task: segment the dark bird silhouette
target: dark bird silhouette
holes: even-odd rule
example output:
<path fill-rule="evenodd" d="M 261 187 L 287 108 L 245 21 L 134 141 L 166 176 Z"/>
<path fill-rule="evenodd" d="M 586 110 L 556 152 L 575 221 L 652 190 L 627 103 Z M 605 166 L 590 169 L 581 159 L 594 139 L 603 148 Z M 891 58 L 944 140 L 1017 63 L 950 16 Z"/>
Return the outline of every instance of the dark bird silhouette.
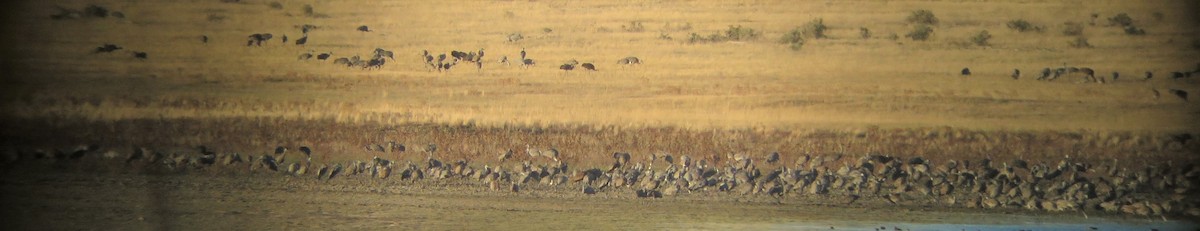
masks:
<path fill-rule="evenodd" d="M 972 75 L 971 74 L 971 73 L 969 69 L 970 68 L 963 68 L 961 71 L 961 75 L 966 76 Z"/>
<path fill-rule="evenodd" d="M 584 63 L 580 65 L 586 70 L 594 71 L 598 71 L 592 63 Z"/>
<path fill-rule="evenodd" d="M 328 59 L 331 55 L 331 53 L 323 53 L 318 55 L 317 56 L 318 60 L 324 60 Z"/>
<path fill-rule="evenodd" d="M 358 26 L 357 30 L 363 32 L 372 32 L 367 25 L 363 25 L 359 27 Z"/>
<path fill-rule="evenodd" d="M 1012 75 L 1011 76 L 1014 80 L 1019 79 L 1020 75 L 1020 70 L 1018 69 L 1014 69 L 1014 71 Z"/>
<path fill-rule="evenodd" d="M 145 52 L 134 51 L 133 54 L 135 58 L 139 59 L 144 60 L 148 58 L 148 54 Z"/>
<path fill-rule="evenodd" d="M 1188 92 L 1184 91 L 1185 90 L 1173 89 L 1169 89 L 1169 92 L 1174 95 L 1175 95 L 1185 101 L 1188 101 Z"/>
<path fill-rule="evenodd" d="M 112 44 L 106 44 L 104 45 L 96 48 L 94 52 L 95 53 L 107 53 L 122 49 L 124 49 L 122 47 Z"/>
<path fill-rule="evenodd" d="M 202 35 L 201 38 L 202 42 L 206 44 L 209 40 L 208 36 L 206 35 Z"/>
<path fill-rule="evenodd" d="M 301 38 L 296 40 L 295 43 L 297 45 L 305 45 L 307 42 L 308 37 L 306 36 L 301 37 Z"/>
<path fill-rule="evenodd" d="M 282 35 L 281 37 L 282 43 L 287 43 L 288 39 L 289 38 L 285 35 Z"/>
<path fill-rule="evenodd" d="M 570 71 L 574 69 L 574 65 L 568 64 L 564 64 L 560 66 L 559 69 L 566 71 Z"/>

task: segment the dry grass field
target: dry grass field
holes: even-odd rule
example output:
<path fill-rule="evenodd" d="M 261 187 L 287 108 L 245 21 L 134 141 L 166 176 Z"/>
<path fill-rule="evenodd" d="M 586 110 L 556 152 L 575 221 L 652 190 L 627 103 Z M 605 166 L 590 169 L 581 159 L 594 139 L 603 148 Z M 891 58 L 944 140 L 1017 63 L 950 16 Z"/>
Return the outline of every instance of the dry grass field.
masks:
<path fill-rule="evenodd" d="M 1200 113 L 1198 77 L 1171 79 L 1172 72 L 1200 71 L 1200 3 L 1191 0 L 961 1 L 337 1 L 204 0 L 160 1 L 65 0 L 12 2 L 0 16 L 0 112 L 2 145 L 53 149 L 87 143 L 122 151 L 144 146 L 183 151 L 202 144 L 224 152 L 265 153 L 277 146 L 313 146 L 316 162 L 371 158 L 362 145 L 396 141 L 413 147 L 437 143 L 440 157 L 490 163 L 504 150 L 524 150 L 525 145 L 559 148 L 567 162 L 587 166 L 605 165 L 614 151 L 630 151 L 640 159 L 654 152 L 686 154 L 718 163 L 734 152 L 758 156 L 779 150 L 789 162 L 804 154 L 924 156 L 935 160 L 985 158 L 1054 161 L 1065 158 L 1105 163 L 1117 158 L 1125 165 L 1198 162 Z M 486 50 L 481 70 L 465 62 L 444 73 L 426 68 L 420 52 L 478 51 Z M 778 42 L 785 34 L 816 19 L 824 20 L 826 38 L 807 37 L 798 51 Z M 930 10 L 939 20 L 930 39 L 918 42 L 905 36 L 916 26 L 905 19 L 916 10 Z M 376 47 L 396 52 L 381 68 L 371 70 L 332 64 L 334 58 L 357 56 L 369 58 Z M 124 17 L 51 20 L 62 8 L 81 9 L 92 4 L 123 13 Z M 1089 67 L 1108 83 L 1085 83 L 1082 74 L 1068 74 L 1054 81 L 1035 81 L 1043 68 Z M 723 33 L 733 26 L 754 29 L 760 36 L 745 41 L 689 42 L 690 36 Z M 1145 34 L 1131 35 L 1108 19 L 1125 12 Z M 599 71 L 562 71 L 557 67 L 569 60 L 594 63 Z M 1017 32 L 1006 25 L 1020 18 L 1044 29 L 1039 32 Z M 260 46 L 245 46 L 248 34 L 272 33 L 276 37 Z M 971 38 L 984 29 L 992 36 L 985 47 L 972 43 Z M 302 47 L 294 44 L 305 24 L 315 26 Z M 332 52 L 330 60 L 299 60 L 298 55 Z M 522 49 L 538 64 L 524 69 L 517 60 Z M 618 65 L 617 60 L 631 55 L 643 59 L 642 65 Z M 1069 23 L 1084 25 L 1081 36 L 1063 34 Z M 111 53 L 92 52 L 108 42 L 125 48 Z M 1069 44 L 1083 36 L 1092 47 L 1078 49 Z M 1171 90 L 1189 91 L 1191 99 L 1176 97 Z M 147 52 L 147 59 L 133 58 L 132 51 Z M 507 40 L 513 32 L 524 35 L 520 41 Z M 1014 68 L 1022 71 L 1019 80 L 1009 77 Z M 416 160 L 425 158 L 414 154 L 395 158 Z M 498 62 L 502 55 L 513 61 L 509 66 Z M 972 76 L 960 76 L 962 68 L 971 68 Z M 364 24 L 371 32 L 355 31 Z M 1146 71 L 1155 76 L 1142 81 Z"/>

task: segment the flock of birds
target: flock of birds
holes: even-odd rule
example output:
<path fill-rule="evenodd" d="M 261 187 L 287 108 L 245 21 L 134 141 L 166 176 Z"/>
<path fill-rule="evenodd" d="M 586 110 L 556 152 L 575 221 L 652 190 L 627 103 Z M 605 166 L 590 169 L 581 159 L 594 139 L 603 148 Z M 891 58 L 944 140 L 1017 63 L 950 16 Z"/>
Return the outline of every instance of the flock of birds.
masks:
<path fill-rule="evenodd" d="M 1037 162 L 1018 159 L 1003 161 L 989 159 L 936 161 L 919 157 L 905 158 L 876 154 L 854 156 L 846 155 L 797 155 L 790 164 L 779 151 L 756 157 L 741 153 L 695 159 L 687 155 L 676 156 L 668 153 L 650 153 L 637 162 L 629 152 L 612 152 L 612 162 L 602 167 L 580 168 L 569 165 L 557 149 L 526 146 L 524 159 L 511 149 L 498 152 L 496 161 L 478 160 L 487 164 L 480 166 L 472 160 L 462 159 L 446 162 L 437 158 L 438 145 L 428 144 L 410 151 L 403 143 L 365 144 L 364 150 L 384 157 L 335 163 L 313 163 L 313 149 L 299 146 L 298 153 L 286 147 L 275 147 L 274 152 L 258 155 L 242 155 L 238 153 L 218 153 L 202 146 L 194 151 L 167 154 L 148 148 L 138 148 L 127 152 L 114 149 L 103 151 L 96 145 L 85 145 L 72 149 L 50 151 L 6 148 L 1 165 L 6 168 L 46 162 L 62 165 L 89 162 L 147 171 L 176 172 L 212 169 L 220 171 L 274 173 L 291 177 L 311 177 L 323 181 L 352 177 L 419 182 L 423 180 L 458 180 L 501 192 L 518 192 L 529 186 L 540 185 L 544 188 L 574 188 L 587 195 L 605 192 L 648 198 L 710 192 L 742 196 L 760 195 L 778 198 L 810 196 L 832 199 L 845 198 L 847 204 L 853 204 L 861 198 L 879 199 L 893 205 L 916 206 L 935 204 L 954 207 L 997 209 L 1025 209 L 1033 211 L 1073 211 L 1123 213 L 1152 218 L 1179 216 L 1200 217 L 1200 199 L 1194 196 L 1200 181 L 1200 168 L 1193 163 L 1181 165 L 1168 164 L 1133 167 L 1121 164 L 1115 159 L 1108 163 L 1086 163 L 1066 157 L 1056 162 Z"/>
<path fill-rule="evenodd" d="M 1069 67 L 1064 64 L 1062 67 L 1056 68 L 1047 67 L 1042 69 L 1040 76 L 1035 80 L 1042 81 L 1054 81 L 1061 77 L 1076 74 L 1082 75 L 1084 82 L 1093 83 L 1106 83 L 1110 81 L 1114 82 L 1119 79 L 1120 73 L 1115 71 L 1111 73 L 1111 79 L 1096 76 L 1096 71 L 1087 67 Z M 1200 63 L 1198 63 L 1195 69 L 1190 71 L 1179 71 L 1171 72 L 1171 79 L 1174 81 L 1191 78 L 1193 74 L 1200 74 Z M 1165 90 L 1170 94 L 1174 95 L 1184 101 L 1188 101 L 1189 93 L 1184 90 L 1169 88 Z M 1140 81 L 1150 81 L 1154 76 L 1153 71 L 1146 71 Z M 1010 77 L 1015 80 L 1020 79 L 1021 75 L 1020 69 L 1014 69 Z M 1155 99 L 1160 98 L 1162 94 L 1159 89 L 1151 89 Z M 963 68 L 960 73 L 964 76 L 970 76 L 972 73 L 969 68 Z"/>

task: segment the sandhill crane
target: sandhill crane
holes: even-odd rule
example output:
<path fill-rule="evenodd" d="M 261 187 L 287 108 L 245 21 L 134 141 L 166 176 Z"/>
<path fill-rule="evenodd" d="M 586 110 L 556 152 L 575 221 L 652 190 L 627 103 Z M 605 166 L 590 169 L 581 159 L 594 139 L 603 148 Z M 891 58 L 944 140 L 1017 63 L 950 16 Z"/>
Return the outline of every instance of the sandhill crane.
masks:
<path fill-rule="evenodd" d="M 554 148 L 549 148 L 549 149 L 541 151 L 541 155 L 545 157 L 549 158 L 555 161 L 556 162 L 560 162 L 559 157 L 560 154 L 558 150 Z"/>
<path fill-rule="evenodd" d="M 961 75 L 966 76 L 972 75 L 971 74 L 971 73 L 969 69 L 970 68 L 963 68 L 961 71 Z"/>
<path fill-rule="evenodd" d="M 559 69 L 566 71 L 570 71 L 574 69 L 574 66 L 570 64 L 564 64 L 560 66 Z"/>
<path fill-rule="evenodd" d="M 295 41 L 295 45 L 305 45 L 307 43 L 307 39 L 308 39 L 307 35 L 306 35 Z"/>
<path fill-rule="evenodd" d="M 1051 77 L 1052 72 L 1050 68 L 1044 68 L 1042 71 L 1042 75 L 1038 78 L 1035 80 L 1045 80 Z"/>
<path fill-rule="evenodd" d="M 626 57 L 619 60 L 618 61 L 617 63 L 619 64 L 628 65 L 637 64 L 641 64 L 642 62 L 638 57 L 630 56 L 631 57 Z"/>
<path fill-rule="evenodd" d="M 201 38 L 202 43 L 207 44 L 209 40 L 209 37 L 206 35 L 202 35 Z"/>
<path fill-rule="evenodd" d="M 146 52 L 134 51 L 132 53 L 134 57 L 140 60 L 143 60 L 148 59 L 148 55 Z"/>
<path fill-rule="evenodd" d="M 525 48 L 522 48 L 520 52 L 520 56 L 522 60 L 525 60 L 527 56 L 525 55 L 527 54 L 525 50 Z"/>
<path fill-rule="evenodd" d="M 288 37 L 286 35 L 282 35 L 281 38 L 281 43 L 286 44 L 288 40 Z"/>
<path fill-rule="evenodd" d="M 510 149 L 506 151 L 501 153 L 498 157 L 499 162 L 503 163 L 506 160 L 511 158 L 513 154 L 513 150 Z"/>
<path fill-rule="evenodd" d="M 531 59 L 523 59 L 522 62 L 522 66 L 526 67 L 526 68 L 530 66 L 534 66 L 535 65 L 535 61 Z"/>
<path fill-rule="evenodd" d="M 1143 81 L 1147 81 L 1151 79 L 1152 79 L 1153 75 L 1154 74 L 1150 71 L 1146 71 L 1145 73 L 1145 77 L 1141 80 Z"/>
<path fill-rule="evenodd" d="M 305 53 L 298 56 L 298 60 L 307 60 L 313 58 L 313 55 L 310 53 Z"/>
<path fill-rule="evenodd" d="M 501 57 L 498 62 L 506 65 L 510 65 L 510 62 L 509 64 L 507 56 L 501 56 Z"/>
<path fill-rule="evenodd" d="M 1112 81 L 1117 81 L 1119 77 L 1119 73 L 1115 71 L 1113 72 L 1112 73 Z"/>
<path fill-rule="evenodd" d="M 1019 79 L 1020 75 L 1020 70 L 1018 69 L 1014 69 L 1012 74 L 1011 76 L 1014 80 Z"/>
<path fill-rule="evenodd" d="M 598 71 L 592 63 L 584 63 L 580 65 L 586 70 L 594 71 Z"/>
<path fill-rule="evenodd" d="M 372 32 L 369 28 L 368 26 L 364 25 L 357 27 L 356 31 L 367 32 Z"/>
<path fill-rule="evenodd" d="M 318 60 L 325 60 L 332 56 L 332 52 L 327 52 L 329 53 L 323 53 L 319 54 L 316 56 Z"/>
<path fill-rule="evenodd" d="M 352 64 L 352 63 L 349 58 L 342 57 L 342 58 L 335 59 L 333 62 L 335 64 L 347 65 L 347 66 Z"/>
<path fill-rule="evenodd" d="M 779 161 L 780 159 L 780 154 L 777 152 L 773 152 L 766 157 L 766 162 L 769 163 L 774 163 Z"/>
<path fill-rule="evenodd" d="M 1091 82 L 1089 81 L 1093 81 L 1099 83 L 1104 83 L 1104 81 L 1095 77 L 1095 71 L 1089 68 L 1085 67 L 1083 68 L 1078 68 L 1077 70 L 1078 72 L 1082 72 L 1085 76 L 1085 80 Z"/>

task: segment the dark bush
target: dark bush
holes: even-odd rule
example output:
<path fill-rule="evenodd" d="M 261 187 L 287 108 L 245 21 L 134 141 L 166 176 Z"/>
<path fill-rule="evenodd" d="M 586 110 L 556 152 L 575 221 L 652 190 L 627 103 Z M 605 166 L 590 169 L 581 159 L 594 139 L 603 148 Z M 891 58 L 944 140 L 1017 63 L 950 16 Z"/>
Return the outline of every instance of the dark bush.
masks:
<path fill-rule="evenodd" d="M 917 10 L 913 12 L 908 16 L 907 21 L 911 23 L 932 25 L 936 25 L 938 23 L 938 19 L 936 17 L 931 11 L 922 9 L 921 10 Z"/>
<path fill-rule="evenodd" d="M 1135 27 L 1136 26 L 1125 26 L 1124 28 L 1124 32 L 1128 35 L 1143 35 L 1146 33 L 1143 29 Z"/>
<path fill-rule="evenodd" d="M 983 30 L 971 38 L 971 41 L 975 44 L 979 46 L 988 46 L 989 44 L 988 40 L 989 41 L 992 37 L 988 31 L 987 30 Z"/>
<path fill-rule="evenodd" d="M 818 18 L 805 25 L 804 29 L 804 33 L 810 36 L 815 39 L 820 39 L 826 37 L 825 32 L 828 28 L 823 22 L 823 18 Z"/>
<path fill-rule="evenodd" d="M 800 28 L 795 28 L 789 32 L 784 34 L 781 38 L 779 42 L 784 44 L 788 44 L 791 49 L 795 50 L 799 50 L 803 45 L 805 41 L 804 38 L 804 30 L 806 29 Z"/>
<path fill-rule="evenodd" d="M 1130 17 L 1125 13 L 1119 13 L 1119 14 L 1113 17 L 1108 18 L 1108 20 L 1110 24 L 1110 26 L 1120 26 L 1124 27 L 1131 26 L 1133 22 L 1132 18 Z"/>
<path fill-rule="evenodd" d="M 908 37 L 915 41 L 923 41 L 928 39 L 934 32 L 933 28 L 923 24 L 920 24 L 913 27 L 915 28 L 904 37 Z"/>
<path fill-rule="evenodd" d="M 1008 28 L 1015 30 L 1019 32 L 1024 32 L 1035 31 L 1039 32 L 1043 30 L 1043 27 L 1036 26 L 1029 22 L 1022 19 L 1015 19 L 1017 20 L 1012 20 L 1007 23 Z"/>

